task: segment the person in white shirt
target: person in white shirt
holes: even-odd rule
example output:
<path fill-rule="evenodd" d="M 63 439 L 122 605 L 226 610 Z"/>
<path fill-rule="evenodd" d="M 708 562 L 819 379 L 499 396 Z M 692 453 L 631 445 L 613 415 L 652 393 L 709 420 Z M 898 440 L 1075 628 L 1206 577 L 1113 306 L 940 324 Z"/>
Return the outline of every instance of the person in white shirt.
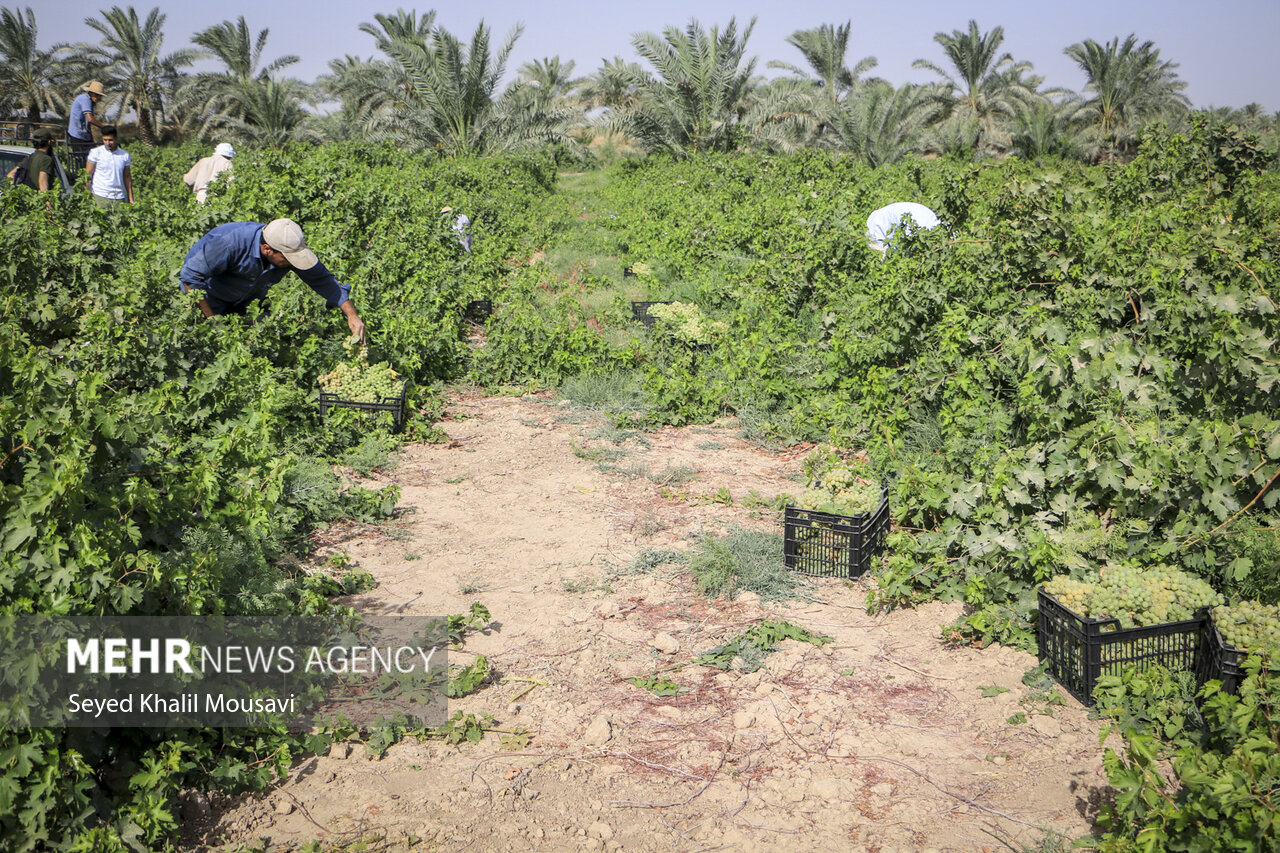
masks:
<path fill-rule="evenodd" d="M 134 200 L 130 168 L 131 159 L 128 153 L 118 146 L 116 127 L 112 125 L 102 127 L 102 145 L 89 152 L 86 168 L 89 190 L 95 201 L 100 207 L 112 207 L 125 202 L 132 204 Z"/>
<path fill-rule="evenodd" d="M 908 227 L 908 233 L 915 228 L 933 229 L 941 222 L 934 212 L 924 205 L 912 202 L 897 202 L 875 210 L 867 219 L 867 235 L 872 248 L 884 253 L 892 244 L 891 239 L 895 231 L 902 227 Z"/>
<path fill-rule="evenodd" d="M 234 155 L 234 150 L 231 144 L 224 142 L 217 145 L 212 156 L 199 159 L 183 178 L 184 182 L 193 189 L 197 202 L 203 205 L 206 201 L 208 186 L 219 173 L 232 170 L 232 159 Z"/>

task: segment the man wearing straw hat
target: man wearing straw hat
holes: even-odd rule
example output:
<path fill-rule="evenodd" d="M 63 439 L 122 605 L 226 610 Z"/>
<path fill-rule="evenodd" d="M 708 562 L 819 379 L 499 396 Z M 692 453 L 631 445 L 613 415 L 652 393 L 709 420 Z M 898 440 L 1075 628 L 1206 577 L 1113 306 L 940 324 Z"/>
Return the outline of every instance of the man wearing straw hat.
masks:
<path fill-rule="evenodd" d="M 91 127 L 96 126 L 100 131 L 104 124 L 98 120 L 94 112 L 97 103 L 105 93 L 103 86 L 99 81 L 93 80 L 83 86 L 81 92 L 75 99 L 72 105 L 67 132 L 70 151 L 79 165 L 84 166 L 86 155 L 93 146 Z"/>

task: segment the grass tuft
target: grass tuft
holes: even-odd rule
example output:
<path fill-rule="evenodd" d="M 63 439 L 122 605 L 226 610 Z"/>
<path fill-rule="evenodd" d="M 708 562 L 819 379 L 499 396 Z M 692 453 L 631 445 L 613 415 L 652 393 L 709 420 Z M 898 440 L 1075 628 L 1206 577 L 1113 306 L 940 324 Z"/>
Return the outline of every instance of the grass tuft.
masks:
<path fill-rule="evenodd" d="M 615 370 L 607 372 L 587 374 L 566 378 L 558 389 L 559 394 L 575 406 L 615 417 L 630 416 L 634 418 L 646 412 L 645 397 L 639 373 L 627 370 Z"/>
<path fill-rule="evenodd" d="M 782 562 L 783 543 L 781 535 L 735 528 L 725 537 L 705 537 L 690 555 L 688 565 L 701 593 L 710 598 L 734 598 L 743 591 L 755 592 L 763 600 L 781 601 L 808 598 L 801 578 L 785 569 Z"/>

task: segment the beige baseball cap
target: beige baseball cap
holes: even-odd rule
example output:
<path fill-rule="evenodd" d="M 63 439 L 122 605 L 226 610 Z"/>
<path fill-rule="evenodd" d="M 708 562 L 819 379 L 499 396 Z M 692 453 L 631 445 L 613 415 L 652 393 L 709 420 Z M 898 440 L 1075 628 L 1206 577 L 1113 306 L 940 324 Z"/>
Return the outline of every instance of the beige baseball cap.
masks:
<path fill-rule="evenodd" d="M 283 254 L 293 268 L 299 270 L 307 270 L 317 265 L 318 257 L 307 247 L 301 227 L 291 219 L 281 218 L 268 223 L 263 230 L 263 239 L 270 247 Z"/>

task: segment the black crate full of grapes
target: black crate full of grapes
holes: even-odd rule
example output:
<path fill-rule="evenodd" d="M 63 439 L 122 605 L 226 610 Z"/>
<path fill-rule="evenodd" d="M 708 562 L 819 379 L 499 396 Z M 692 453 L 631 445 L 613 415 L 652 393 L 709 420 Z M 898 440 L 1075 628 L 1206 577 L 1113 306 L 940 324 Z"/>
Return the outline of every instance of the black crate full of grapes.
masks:
<path fill-rule="evenodd" d="M 1127 667 L 1136 667 L 1140 672 L 1158 664 L 1176 672 L 1194 672 L 1200 631 L 1205 621 L 1204 610 L 1186 620 L 1123 628 L 1117 618 L 1091 618 L 1077 614 L 1042 589 L 1038 592 L 1038 641 L 1040 660 L 1048 663 L 1048 669 L 1055 679 L 1083 704 L 1093 705 L 1092 693 L 1100 677 L 1107 674 L 1119 674 Z"/>
<path fill-rule="evenodd" d="M 887 485 L 879 489 L 879 504 L 869 512 L 847 515 L 787 504 L 784 513 L 784 564 L 787 569 L 818 576 L 846 578 L 859 577 L 869 569 L 873 559 L 882 553 L 885 536 L 889 529 L 890 515 Z"/>
<path fill-rule="evenodd" d="M 1280 605 L 1266 605 L 1250 601 L 1243 601 L 1231 606 L 1220 606 L 1212 608 L 1202 628 L 1200 645 L 1196 666 L 1197 686 L 1211 680 L 1219 681 L 1224 692 L 1235 694 L 1247 674 L 1244 665 L 1251 653 L 1263 657 L 1263 667 L 1274 673 L 1280 673 Z"/>
<path fill-rule="evenodd" d="M 392 416 L 394 432 L 403 430 L 407 381 L 384 361 L 370 364 L 367 344 L 360 335 L 352 335 L 343 342 L 342 346 L 348 360 L 339 363 L 329 372 L 319 377 L 319 410 L 322 422 L 332 408 L 347 408 L 371 412 L 389 412 Z"/>

